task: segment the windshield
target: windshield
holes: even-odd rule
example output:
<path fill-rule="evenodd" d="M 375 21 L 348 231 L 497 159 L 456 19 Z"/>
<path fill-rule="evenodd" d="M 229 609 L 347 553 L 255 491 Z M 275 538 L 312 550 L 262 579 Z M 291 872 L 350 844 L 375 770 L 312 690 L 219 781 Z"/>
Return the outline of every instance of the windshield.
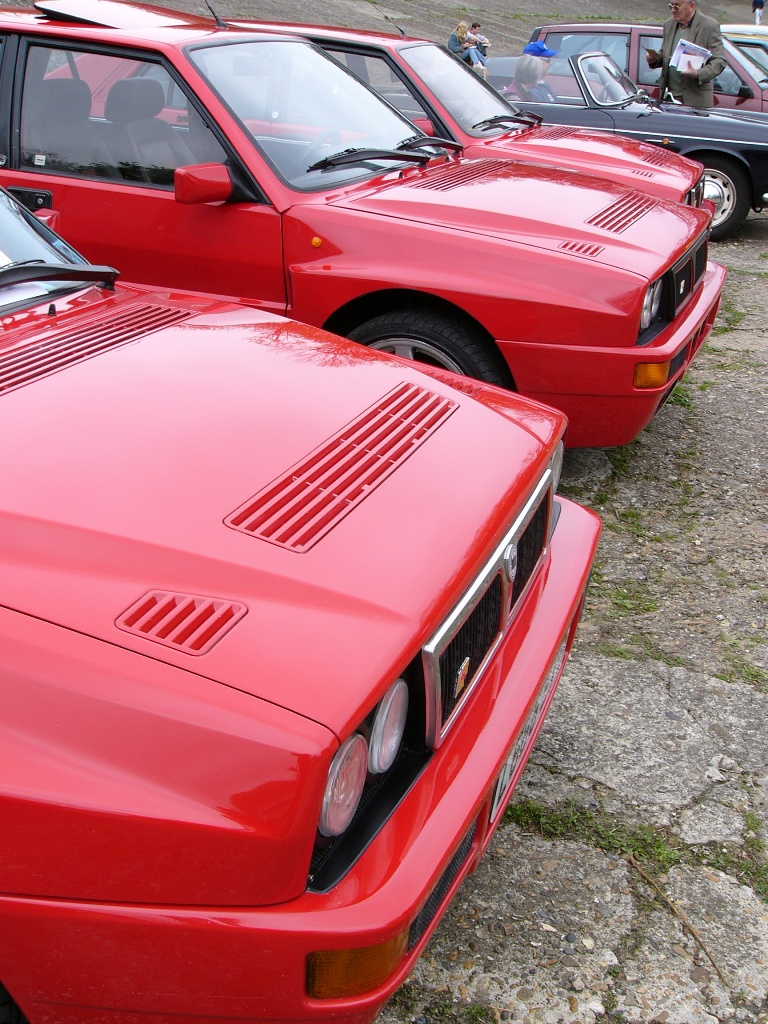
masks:
<path fill-rule="evenodd" d="M 42 264 L 56 264 L 71 263 L 80 267 L 88 265 L 76 252 L 43 225 L 37 223 L 32 214 L 22 208 L 6 193 L 0 189 L 0 308 L 4 309 L 53 294 L 72 289 L 74 282 L 65 280 L 32 280 L 16 283 L 8 282 L 11 272 L 3 280 L 3 270 L 14 264 L 28 264 L 32 267 Z M 83 287 L 79 281 L 75 286 Z"/>
<path fill-rule="evenodd" d="M 189 58 L 213 88 L 279 175 L 294 188 L 305 190 L 334 186 L 397 167 L 397 160 L 373 157 L 348 160 L 333 166 L 311 167 L 347 150 L 392 151 L 414 135 L 414 126 L 394 111 L 373 92 L 314 45 L 300 40 L 262 40 L 232 42 L 190 49 Z"/>
<path fill-rule="evenodd" d="M 636 98 L 638 90 L 636 85 L 623 71 L 612 58 L 605 54 L 586 54 L 574 58 L 578 63 L 580 72 L 586 86 L 595 102 L 605 106 L 629 101 Z M 551 72 L 547 80 L 551 84 L 556 72 Z"/>
<path fill-rule="evenodd" d="M 467 133 L 480 137 L 488 137 L 489 131 L 473 127 L 492 118 L 511 114 L 509 104 L 485 85 L 469 66 L 434 44 L 403 47 L 400 51 L 400 55 L 411 70 L 420 78 L 439 101 Z M 493 129 L 497 132 L 509 131 L 515 127 L 513 121 Z"/>

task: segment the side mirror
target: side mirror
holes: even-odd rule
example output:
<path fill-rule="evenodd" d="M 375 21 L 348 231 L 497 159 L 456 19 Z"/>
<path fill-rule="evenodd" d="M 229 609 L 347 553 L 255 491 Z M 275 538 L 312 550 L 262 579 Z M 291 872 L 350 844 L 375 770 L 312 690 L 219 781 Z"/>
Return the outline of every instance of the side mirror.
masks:
<path fill-rule="evenodd" d="M 60 211 L 51 209 L 40 209 L 33 212 L 34 216 L 42 222 L 49 228 L 59 234 Z"/>
<path fill-rule="evenodd" d="M 436 134 L 435 128 L 431 120 L 424 118 L 412 118 L 412 123 L 425 135 L 434 137 Z"/>
<path fill-rule="evenodd" d="M 175 198 L 177 202 L 188 205 L 224 202 L 231 197 L 233 188 L 228 169 L 221 163 L 208 163 L 177 168 L 174 174 Z"/>
<path fill-rule="evenodd" d="M 747 84 L 742 84 L 738 90 L 737 97 L 741 99 L 749 99 L 753 98 L 754 94 L 751 88 Z"/>

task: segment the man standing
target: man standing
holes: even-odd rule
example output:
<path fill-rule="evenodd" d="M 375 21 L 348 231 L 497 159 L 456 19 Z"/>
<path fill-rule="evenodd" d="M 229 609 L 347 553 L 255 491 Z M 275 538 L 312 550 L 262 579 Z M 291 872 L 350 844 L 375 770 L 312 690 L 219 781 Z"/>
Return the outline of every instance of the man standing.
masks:
<path fill-rule="evenodd" d="M 648 49 L 645 55 L 650 68 L 663 68 L 659 83 L 662 100 L 669 91 L 675 99 L 692 106 L 702 108 L 714 106 L 714 94 L 713 81 L 726 67 L 719 23 L 698 11 L 697 0 L 674 0 L 668 4 L 671 16 L 664 24 L 661 52 Z M 700 69 L 681 71 L 671 66 L 670 61 L 681 38 L 711 51 L 711 55 Z"/>

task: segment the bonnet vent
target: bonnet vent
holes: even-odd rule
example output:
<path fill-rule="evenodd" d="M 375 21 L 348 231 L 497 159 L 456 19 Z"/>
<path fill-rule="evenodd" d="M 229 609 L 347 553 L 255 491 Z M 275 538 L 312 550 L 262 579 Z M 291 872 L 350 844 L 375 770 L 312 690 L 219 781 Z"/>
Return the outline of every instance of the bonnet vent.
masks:
<path fill-rule="evenodd" d="M 651 179 L 655 178 L 655 174 L 652 170 L 634 168 L 631 172 L 636 176 L 642 177 L 646 179 Z"/>
<path fill-rule="evenodd" d="M 643 161 L 652 165 L 660 167 L 666 165 L 669 160 L 668 152 L 655 146 L 648 146 L 648 152 L 644 151 L 642 155 Z"/>
<path fill-rule="evenodd" d="M 574 132 L 572 128 L 563 126 L 540 126 L 535 132 L 536 139 L 556 140 L 573 137 Z"/>
<path fill-rule="evenodd" d="M 115 623 L 119 628 L 139 637 L 156 642 L 191 655 L 201 655 L 206 653 L 247 613 L 247 608 L 239 603 L 161 591 L 154 591 L 145 595 L 118 618 Z"/>
<path fill-rule="evenodd" d="M 224 523 L 237 530 L 296 552 L 305 552 L 311 547 L 391 474 L 444 423 L 457 407 L 457 403 L 415 385 L 402 383 L 228 517 Z"/>
<path fill-rule="evenodd" d="M 409 187 L 416 188 L 447 191 L 464 185 L 480 179 L 492 173 L 498 174 L 499 168 L 499 162 L 495 160 L 480 160 L 472 163 L 456 166 L 446 165 L 439 169 L 431 171 L 426 177 L 407 183 Z"/>
<path fill-rule="evenodd" d="M 657 200 L 645 195 L 633 192 L 626 194 L 598 213 L 587 219 L 586 223 L 617 234 L 625 231 L 658 205 Z"/>
<path fill-rule="evenodd" d="M 13 390 L 69 366 L 139 339 L 148 334 L 174 324 L 189 317 L 189 311 L 161 306 L 136 304 L 83 320 L 79 318 L 66 328 L 47 335 L 44 341 L 10 350 L 0 356 L 0 394 Z"/>
<path fill-rule="evenodd" d="M 604 246 L 588 243 L 570 241 L 560 243 L 558 248 L 561 250 L 571 254 L 594 258 L 604 251 Z"/>

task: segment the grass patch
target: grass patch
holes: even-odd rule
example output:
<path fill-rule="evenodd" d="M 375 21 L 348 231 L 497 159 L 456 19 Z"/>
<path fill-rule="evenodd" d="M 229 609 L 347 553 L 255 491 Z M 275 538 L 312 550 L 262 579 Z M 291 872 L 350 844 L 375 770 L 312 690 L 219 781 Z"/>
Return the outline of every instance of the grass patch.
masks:
<path fill-rule="evenodd" d="M 720 335 L 728 333 L 733 330 L 743 321 L 746 316 L 745 311 L 737 309 L 732 302 L 727 298 L 721 299 L 721 303 L 718 317 L 722 322 L 715 325 L 711 333 L 713 335 Z"/>
<path fill-rule="evenodd" d="M 750 886 L 763 901 L 768 902 L 768 865 L 764 860 L 761 840 L 747 837 L 743 845 L 714 843 L 693 847 L 688 846 L 669 829 L 647 825 L 627 826 L 601 807 L 596 810 L 585 808 L 570 800 L 548 807 L 527 799 L 509 806 L 503 819 L 548 840 L 559 840 L 579 842 L 617 856 L 632 855 L 652 877 L 666 872 L 678 865 L 714 867 Z M 751 815 L 744 823 L 753 832 L 750 823 L 760 825 L 755 815 Z"/>
<path fill-rule="evenodd" d="M 680 380 L 675 387 L 667 400 L 668 404 L 681 407 L 687 410 L 692 409 L 694 404 L 689 385 L 685 382 Z"/>

